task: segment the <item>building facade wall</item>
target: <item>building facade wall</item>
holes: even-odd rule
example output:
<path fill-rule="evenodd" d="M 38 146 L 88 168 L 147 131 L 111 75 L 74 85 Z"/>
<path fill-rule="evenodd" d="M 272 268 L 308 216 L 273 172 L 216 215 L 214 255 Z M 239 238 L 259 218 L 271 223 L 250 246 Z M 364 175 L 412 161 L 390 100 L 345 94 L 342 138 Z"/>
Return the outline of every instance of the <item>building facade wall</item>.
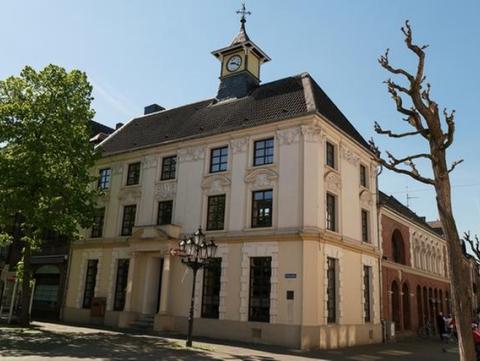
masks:
<path fill-rule="evenodd" d="M 319 116 L 310 116 L 204 139 L 134 151 L 101 159 L 92 173 L 97 175 L 100 168 L 112 167 L 111 187 L 99 203 L 106 208 L 103 239 L 91 239 L 85 229 L 85 240 L 74 243 L 64 317 L 67 321 L 100 322 L 126 328 L 143 315 L 154 314 L 154 329 L 186 332 L 192 274 L 176 257 L 169 256 L 182 234 L 192 233 L 201 225 L 205 230 L 208 195 L 226 194 L 225 230 L 206 232 L 219 246 L 217 256 L 222 257 L 219 318 L 214 320 L 201 318 L 202 272 L 198 274 L 195 289 L 195 334 L 213 337 L 305 348 L 333 348 L 381 341 L 379 257 L 376 210 L 376 166 L 369 153 L 343 135 Z M 250 257 L 271 257 L 270 322 L 248 322 Z M 105 298 L 106 312 L 101 320 L 90 316 L 90 310 L 82 308 L 87 259 L 99 259 L 94 296 Z M 273 189 L 273 227 L 251 228 L 252 190 Z M 337 258 L 337 319 L 335 323 L 326 323 L 326 257 Z M 123 311 L 112 311 L 116 263 L 119 258 L 130 258 L 125 307 Z M 253 167 L 253 147 L 255 140 L 274 137 L 274 163 L 259 167 Z M 229 146 L 227 172 L 209 174 L 210 150 L 220 146 Z M 371 321 L 364 322 L 362 266 L 371 266 Z M 123 205 L 137 204 L 135 226 L 132 237 L 120 237 Z M 173 226 L 156 226 L 158 200 L 173 200 Z M 338 228 L 334 231 L 326 230 L 326 191 L 336 196 Z M 159 181 L 162 157 L 177 154 L 177 173 L 175 180 Z M 142 161 L 139 185 L 125 186 L 128 163 Z M 325 165 L 325 141 L 335 144 L 336 169 Z M 368 242 L 362 242 L 361 209 L 368 210 Z M 360 163 L 368 169 L 368 187 L 360 186 L 359 174 Z"/>
<path fill-rule="evenodd" d="M 415 223 L 388 207 L 382 206 L 379 213 L 381 227 L 383 259 L 382 264 L 382 319 L 395 322 L 395 329 L 399 332 L 414 332 L 428 322 L 436 330 L 436 324 L 435 318 L 440 311 L 445 314 L 451 312 L 450 285 L 447 275 L 445 255 L 446 242 L 431 230 Z M 405 262 L 395 262 L 392 245 L 395 231 L 400 233 L 405 253 Z"/>

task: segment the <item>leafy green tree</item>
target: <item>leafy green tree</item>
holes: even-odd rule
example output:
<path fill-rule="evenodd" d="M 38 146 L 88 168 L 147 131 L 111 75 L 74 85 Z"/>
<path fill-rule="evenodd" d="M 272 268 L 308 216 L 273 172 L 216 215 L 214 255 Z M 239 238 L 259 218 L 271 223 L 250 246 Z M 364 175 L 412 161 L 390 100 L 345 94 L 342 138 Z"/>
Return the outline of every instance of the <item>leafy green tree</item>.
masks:
<path fill-rule="evenodd" d="M 7 230 L 14 220 L 19 228 L 23 245 L 23 256 L 18 273 L 22 288 L 20 324 L 29 325 L 29 301 L 31 293 L 32 268 L 31 263 L 32 252 L 40 248 L 45 241 L 41 237 L 48 231 L 53 231 L 69 239 L 74 239 L 79 236 L 78 229 L 91 225 L 95 204 L 96 190 L 91 186 L 92 180 L 89 170 L 94 164 L 96 157 L 93 148 L 89 143 L 89 123 L 95 114 L 91 106 L 92 99 L 92 87 L 89 83 L 85 73 L 75 70 L 68 72 L 63 68 L 53 65 L 49 65 L 39 72 L 30 67 L 25 67 L 18 76 L 12 76 L 0 82 L 0 241 L 12 240 Z"/>

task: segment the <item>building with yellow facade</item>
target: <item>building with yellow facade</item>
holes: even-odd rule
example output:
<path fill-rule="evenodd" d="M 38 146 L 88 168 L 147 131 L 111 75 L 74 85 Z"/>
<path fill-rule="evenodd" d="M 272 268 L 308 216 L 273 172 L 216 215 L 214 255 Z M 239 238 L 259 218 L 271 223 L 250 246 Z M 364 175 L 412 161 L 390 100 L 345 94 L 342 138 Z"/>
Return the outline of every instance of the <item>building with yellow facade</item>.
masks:
<path fill-rule="evenodd" d="M 98 211 L 93 228 L 84 231 L 85 238 L 72 245 L 63 319 L 70 322 L 97 323 L 119 327 L 142 326 L 164 331 L 186 332 L 193 273 L 170 252 L 184 235 L 192 233 L 200 226 L 218 245 L 215 262 L 199 273 L 195 287 L 195 335 L 300 348 L 334 348 L 381 341 L 379 243 L 377 228 L 377 165 L 367 143 L 309 74 L 305 73 L 260 84 L 261 67 L 270 60 L 267 54 L 248 37 L 242 16 L 241 29 L 230 45 L 212 52 L 221 64 L 220 86 L 216 97 L 168 110 L 156 105 L 147 107 L 145 114 L 129 121 L 100 144 L 104 154 L 92 171 L 100 177 L 97 186 L 105 191 L 98 203 Z"/>

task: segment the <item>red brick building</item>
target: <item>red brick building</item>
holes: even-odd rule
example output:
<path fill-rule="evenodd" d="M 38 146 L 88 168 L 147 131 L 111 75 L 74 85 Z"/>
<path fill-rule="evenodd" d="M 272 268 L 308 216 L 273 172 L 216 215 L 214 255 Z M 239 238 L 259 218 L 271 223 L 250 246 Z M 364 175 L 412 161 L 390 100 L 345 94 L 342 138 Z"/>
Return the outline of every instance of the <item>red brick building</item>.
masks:
<path fill-rule="evenodd" d="M 450 284 L 448 279 L 447 250 L 446 242 L 439 233 L 426 222 L 424 218 L 420 217 L 393 197 L 380 192 L 379 197 L 379 219 L 380 235 L 382 242 L 382 319 L 395 322 L 396 331 L 401 333 L 414 332 L 428 320 L 435 328 L 435 318 L 438 312 L 450 313 Z"/>

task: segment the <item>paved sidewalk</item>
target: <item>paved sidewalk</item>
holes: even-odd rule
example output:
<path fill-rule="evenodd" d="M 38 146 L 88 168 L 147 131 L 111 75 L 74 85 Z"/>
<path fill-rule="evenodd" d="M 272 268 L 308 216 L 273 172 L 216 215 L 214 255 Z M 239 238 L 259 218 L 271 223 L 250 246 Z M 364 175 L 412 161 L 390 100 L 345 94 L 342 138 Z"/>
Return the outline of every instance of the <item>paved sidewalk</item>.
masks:
<path fill-rule="evenodd" d="M 34 322 L 31 329 L 14 328 L 0 325 L 0 359 L 5 360 L 63 360 L 67 361 L 80 360 L 145 361 L 162 360 L 171 361 L 175 360 L 186 361 L 194 360 L 203 361 L 221 360 L 238 361 L 310 361 L 314 360 L 327 361 L 347 360 L 356 361 L 410 360 L 415 361 L 448 361 L 459 360 L 455 345 L 449 345 L 444 353 L 440 343 L 432 340 L 422 341 L 413 340 L 389 345 L 371 345 L 335 351 L 319 351 L 307 353 L 278 347 L 238 344 L 225 344 L 215 341 L 194 342 L 194 349 L 184 348 L 184 340 L 176 338 L 134 334 L 123 332 L 50 323 Z"/>

